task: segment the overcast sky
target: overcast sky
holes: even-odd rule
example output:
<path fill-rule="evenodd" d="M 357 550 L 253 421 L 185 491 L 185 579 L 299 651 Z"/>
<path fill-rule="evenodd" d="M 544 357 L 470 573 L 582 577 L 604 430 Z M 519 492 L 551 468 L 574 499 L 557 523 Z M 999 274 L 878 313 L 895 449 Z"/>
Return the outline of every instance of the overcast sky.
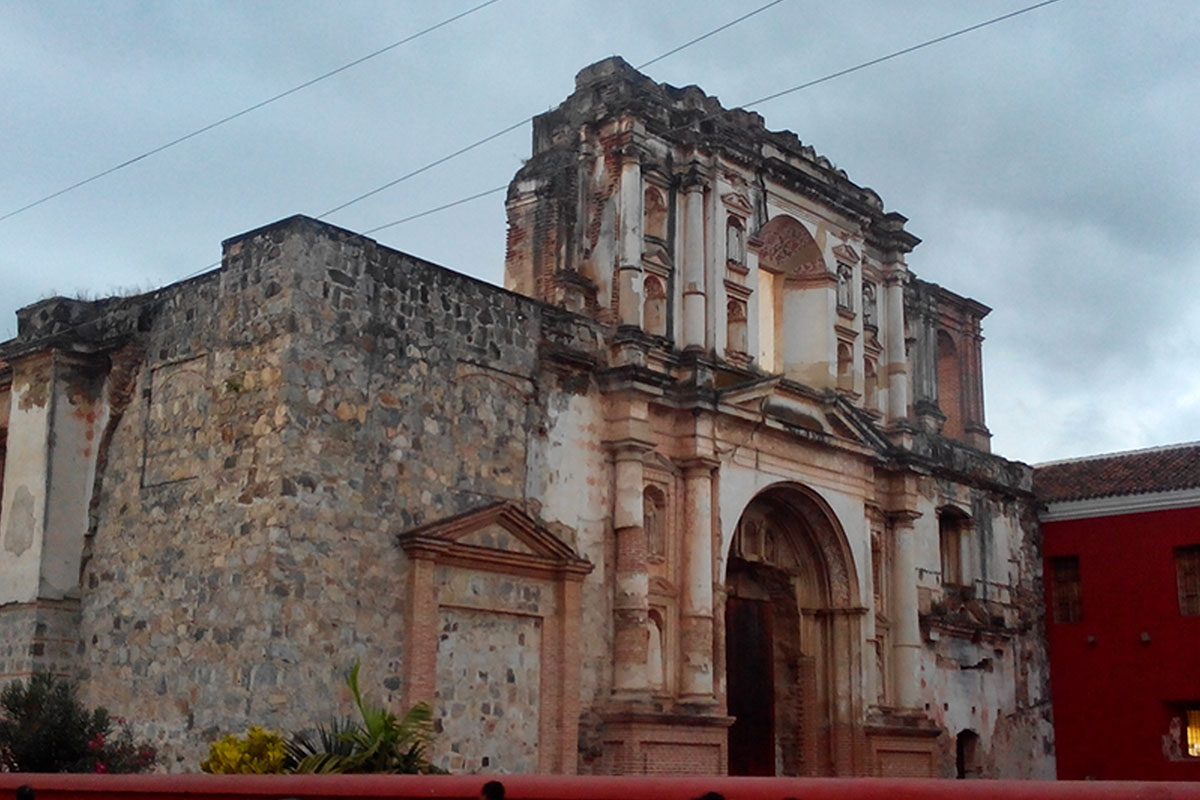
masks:
<path fill-rule="evenodd" d="M 792 130 L 911 221 L 907 228 L 924 240 L 908 261 L 916 274 L 995 308 L 984 322 L 987 419 L 996 453 L 1028 462 L 1200 439 L 1200 136 L 1200 9 L 1194 0 L 1063 0 L 1050 6 L 757 107 L 771 128 Z M 577 70 L 613 53 L 639 65 L 767 1 L 501 0 L 452 24 L 201 136 L 0 223 L 0 340 L 15 335 L 15 309 L 53 294 L 104 295 L 171 284 L 219 259 L 221 240 L 296 213 L 315 215 L 557 103 L 570 93 Z M 128 1 L 0 0 L 0 215 L 405 37 L 481 2 Z M 1027 5 L 1033 0 L 788 0 L 646 69 L 653 78 L 680 86 L 695 83 L 731 107 Z M 506 183 L 529 152 L 529 125 L 332 216 L 329 221 L 358 232 Z M 377 233 L 379 242 L 495 283 L 502 279 L 505 224 L 502 193 Z"/>

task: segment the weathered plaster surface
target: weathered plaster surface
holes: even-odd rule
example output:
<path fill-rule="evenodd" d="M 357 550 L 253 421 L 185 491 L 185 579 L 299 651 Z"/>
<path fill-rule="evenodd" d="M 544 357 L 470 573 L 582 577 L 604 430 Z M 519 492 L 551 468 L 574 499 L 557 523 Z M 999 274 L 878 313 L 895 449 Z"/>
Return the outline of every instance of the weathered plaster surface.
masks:
<path fill-rule="evenodd" d="M 755 113 L 724 109 L 699 89 L 658 86 L 615 59 L 585 69 L 572 98 L 534 122 L 534 154 L 510 187 L 507 284 L 528 297 L 483 284 L 312 219 L 295 217 L 226 241 L 221 270 L 136 298 L 86 303 L 55 298 L 20 311 L 18 339 L 0 345 L 13 374 L 0 531 L 0 671 L 14 676 L 41 664 L 82 676 L 85 698 L 124 715 L 165 752 L 170 770 L 193 769 L 211 739 L 254 723 L 295 730 L 351 711 L 341 676 L 359 660 L 368 693 L 389 703 L 432 700 L 442 733 L 434 756 L 451 769 L 714 772 L 729 765 L 728 598 L 767 603 L 780 625 L 771 658 L 777 667 L 775 769 L 804 774 L 953 773 L 956 735 L 978 735 L 977 775 L 1048 776 L 1053 770 L 1042 631 L 1039 556 L 1028 468 L 985 453 L 977 327 L 987 307 L 911 277 L 904 258 L 919 242 L 879 199 L 790 134 L 768 131 Z M 971 521 L 961 587 L 943 585 L 937 516 L 949 507 Z M 402 537 L 489 508 L 509 508 L 508 526 L 484 526 L 457 540 Z M 939 409 L 937 340 L 957 336 L 957 417 Z M 869 319 L 863 304 L 868 281 L 878 294 Z"/>

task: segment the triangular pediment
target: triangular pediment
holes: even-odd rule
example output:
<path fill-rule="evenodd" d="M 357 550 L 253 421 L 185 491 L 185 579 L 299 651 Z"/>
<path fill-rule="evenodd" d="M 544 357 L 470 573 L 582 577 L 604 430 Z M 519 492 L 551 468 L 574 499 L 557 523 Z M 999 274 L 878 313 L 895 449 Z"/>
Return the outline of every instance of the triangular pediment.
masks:
<path fill-rule="evenodd" d="M 591 571 L 591 563 L 578 556 L 571 547 L 511 502 L 500 502 L 424 525 L 399 535 L 399 545 L 412 557 L 467 564 L 499 571 L 514 570 L 552 571 L 581 577 Z"/>
<path fill-rule="evenodd" d="M 728 207 L 736 210 L 746 215 L 751 215 L 753 208 L 748 198 L 745 194 L 738 192 L 730 192 L 722 195 L 721 198 L 724 204 Z"/>
<path fill-rule="evenodd" d="M 728 388 L 721 393 L 722 404 L 730 411 L 759 419 L 807 438 L 848 441 L 863 447 L 881 451 L 887 449 L 888 443 L 844 398 L 832 393 L 817 391 L 780 376 L 776 376 Z"/>
<path fill-rule="evenodd" d="M 463 544 L 517 553 L 535 554 L 534 550 L 503 525 L 496 523 L 469 532 L 460 537 L 457 541 Z"/>
<path fill-rule="evenodd" d="M 838 260 L 848 264 L 856 264 L 859 260 L 859 256 L 853 247 L 844 243 L 838 245 L 833 248 L 833 254 Z"/>

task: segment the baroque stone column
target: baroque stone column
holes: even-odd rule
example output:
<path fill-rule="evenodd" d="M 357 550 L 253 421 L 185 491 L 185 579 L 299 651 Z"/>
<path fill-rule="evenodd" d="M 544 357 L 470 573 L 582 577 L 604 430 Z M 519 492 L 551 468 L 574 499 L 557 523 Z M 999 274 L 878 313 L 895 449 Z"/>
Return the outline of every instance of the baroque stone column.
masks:
<path fill-rule="evenodd" d="M 643 215 L 642 172 L 641 167 L 642 147 L 630 141 L 618 150 L 621 159 L 620 176 L 620 211 L 618 281 L 619 324 L 641 327 L 643 306 L 643 279 L 642 268 L 643 230 Z"/>
<path fill-rule="evenodd" d="M 888 523 L 894 541 L 892 578 L 893 622 L 892 632 L 893 668 L 896 705 L 905 708 L 917 708 L 920 703 L 920 680 L 919 676 L 921 647 L 918 612 L 917 576 L 915 562 L 915 537 L 913 524 L 919 514 L 910 510 L 888 513 Z"/>
<path fill-rule="evenodd" d="M 683 286 L 683 348 L 702 349 L 706 347 L 707 298 L 705 268 L 704 192 L 707 177 L 698 167 L 693 166 L 683 178 L 684 231 Z"/>
<path fill-rule="evenodd" d="M 898 265 L 885 277 L 885 299 L 887 306 L 886 351 L 888 387 L 888 418 L 890 423 L 895 423 L 906 419 L 908 414 L 908 368 L 905 347 L 904 294 L 904 273 L 902 265 Z"/>
<path fill-rule="evenodd" d="M 700 457 L 684 462 L 685 508 L 683 532 L 684 566 L 681 618 L 681 695 L 684 702 L 715 704 L 714 687 L 713 551 L 713 473 L 718 464 L 716 460 Z"/>
<path fill-rule="evenodd" d="M 616 563 L 614 579 L 614 643 L 613 690 L 619 693 L 648 693 L 650 689 L 647 665 L 649 646 L 649 584 L 643 502 L 644 481 L 643 456 L 650 447 L 642 442 L 627 440 L 613 443 L 615 482 L 613 524 L 616 541 Z"/>

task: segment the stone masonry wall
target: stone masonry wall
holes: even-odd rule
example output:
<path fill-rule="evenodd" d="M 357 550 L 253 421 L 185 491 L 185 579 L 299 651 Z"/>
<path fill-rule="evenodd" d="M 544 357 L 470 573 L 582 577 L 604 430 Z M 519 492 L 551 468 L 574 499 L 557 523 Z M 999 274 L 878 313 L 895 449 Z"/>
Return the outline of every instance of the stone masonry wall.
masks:
<path fill-rule="evenodd" d="M 304 218 L 293 218 L 227 242 L 222 271 L 157 293 L 159 312 L 144 341 L 146 356 L 131 403 L 112 436 L 84 578 L 83 633 L 86 699 L 127 717 L 164 749 L 174 770 L 195 769 L 210 740 L 253 723 L 301 729 L 351 709 L 341 679 L 354 660 L 363 662 L 363 686 L 375 700 L 396 701 L 401 693 L 405 561 L 394 536 L 408 528 L 503 498 L 524 501 L 528 439 L 544 428 L 536 361 L 544 320 L 538 303 L 375 245 L 371 240 Z M 557 337 L 571 346 L 570 324 Z"/>
<path fill-rule="evenodd" d="M 61 675 L 73 675 L 76 655 L 79 648 L 78 633 L 79 603 L 75 600 L 29 602 L 0 605 L 0 682 L 12 676 L 24 676 L 35 670 L 45 670 Z"/>

